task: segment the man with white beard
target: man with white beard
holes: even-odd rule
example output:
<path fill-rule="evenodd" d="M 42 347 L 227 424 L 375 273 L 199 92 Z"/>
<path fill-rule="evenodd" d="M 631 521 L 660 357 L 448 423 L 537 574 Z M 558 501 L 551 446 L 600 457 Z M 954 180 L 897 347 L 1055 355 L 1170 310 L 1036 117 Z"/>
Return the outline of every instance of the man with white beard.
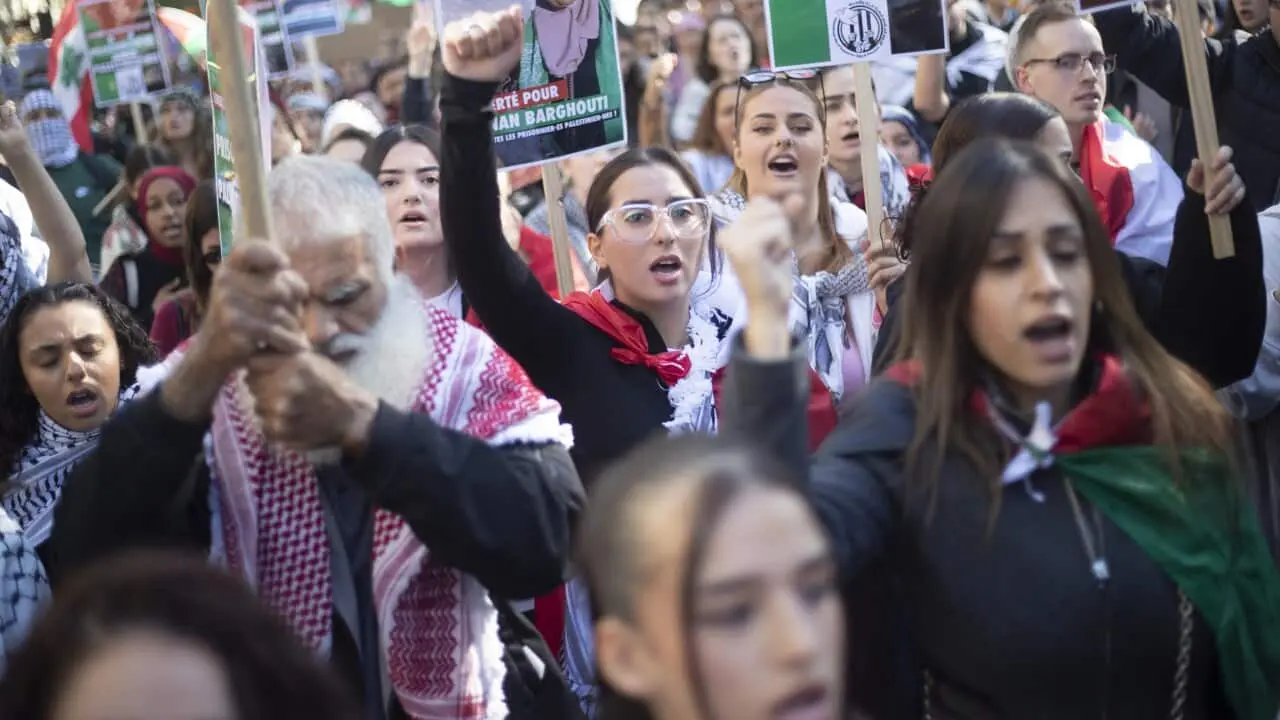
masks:
<path fill-rule="evenodd" d="M 559 420 L 559 407 L 534 388 L 521 369 L 482 333 L 443 311 L 429 308 L 407 281 L 393 274 L 393 240 L 379 188 L 360 167 L 327 158 L 297 157 L 276 167 L 268 177 L 275 236 L 269 243 L 242 243 L 227 257 L 214 278 L 208 311 L 198 334 L 155 373 L 160 387 L 124 409 L 103 429 L 99 448 L 68 478 L 55 519 L 59 568 L 63 573 L 98 557 L 137 545 L 195 546 L 249 581 L 313 648 L 327 655 L 363 698 L 367 718 L 505 718 L 502 653 L 490 592 L 502 598 L 530 597 L 550 591 L 564 580 L 573 519 L 584 497 L 568 453 L 569 431 Z"/>

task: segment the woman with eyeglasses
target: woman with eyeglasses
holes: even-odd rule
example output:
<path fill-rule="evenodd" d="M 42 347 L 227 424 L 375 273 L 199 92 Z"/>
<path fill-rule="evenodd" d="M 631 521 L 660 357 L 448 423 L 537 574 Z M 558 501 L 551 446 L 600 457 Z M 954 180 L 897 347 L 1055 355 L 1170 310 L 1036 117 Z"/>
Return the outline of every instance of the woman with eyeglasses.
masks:
<path fill-rule="evenodd" d="M 502 13 L 480 14 L 447 27 L 443 39 L 443 64 L 447 72 L 442 87 L 441 219 L 462 289 L 492 337 L 523 367 L 537 386 L 561 404 L 563 416 L 574 426 L 573 458 L 588 489 L 603 467 L 655 433 L 715 432 L 717 422 L 714 379 L 723 362 L 726 333 L 732 321 L 718 294 L 712 215 L 702 189 L 675 153 L 661 148 L 635 148 L 613 159 L 597 174 L 586 196 L 587 244 L 604 278 L 591 293 L 573 293 L 561 306 L 543 292 L 532 273 L 505 241 L 498 213 L 490 103 L 500 80 L 517 64 L 523 19 L 516 9 Z M 570 677 L 577 679 L 586 706 L 593 705 L 594 689 L 589 617 L 577 586 L 571 586 L 566 655 Z M 541 626 L 554 647 L 561 634 Z"/>
<path fill-rule="evenodd" d="M 856 206 L 832 200 L 826 166 L 830 148 L 825 134 L 825 105 L 809 85 L 818 76 L 812 71 L 784 73 L 759 72 L 739 78 L 734 149 L 735 172 L 726 189 L 717 195 L 717 213 L 723 223 L 733 220 L 748 201 L 761 197 L 792 197 L 786 209 L 796 228 L 793 265 L 797 276 L 790 317 L 794 332 L 806 338 L 811 368 L 820 376 L 842 412 L 847 411 L 849 400 L 869 380 L 885 287 L 905 269 L 890 246 L 869 248 L 866 241 L 866 216 Z M 734 319 L 741 323 L 746 317 L 741 314 Z"/>
<path fill-rule="evenodd" d="M 751 320 L 727 395 L 736 411 L 725 422 L 788 460 L 828 531 L 849 595 L 874 593 L 892 610 L 873 627 L 855 609 L 848 617 L 854 653 L 870 659 L 881 671 L 878 683 L 854 682 L 849 697 L 877 717 L 983 720 L 991 718 L 1149 718 L 1273 720 L 1280 705 L 1280 579 L 1239 481 L 1228 417 L 1209 387 L 1191 369 L 1166 353 L 1141 325 L 1104 226 L 1087 191 L 1061 163 L 1030 144 L 987 139 L 973 143 L 943 169 L 922 204 L 903 304 L 903 333 L 896 364 L 870 385 L 813 459 L 804 458 L 803 399 L 793 379 L 803 360 L 785 321 L 791 281 L 784 257 L 790 230 L 777 205 L 765 200 L 746 210 L 754 221 L 725 236 L 725 246 L 752 305 Z M 875 641 L 858 628 L 888 630 Z"/>
<path fill-rule="evenodd" d="M 1115 250 L 1122 274 L 1140 319 L 1165 350 L 1202 374 L 1215 388 L 1224 386 L 1250 375 L 1262 342 L 1267 304 L 1262 272 L 1261 242 L 1257 217 L 1244 192 L 1227 147 L 1211 163 L 1217 175 L 1207 184 L 1198 160 L 1186 179 L 1187 190 L 1177 212 L 1168 266 Z M 1024 94 L 990 93 L 965 100 L 951 111 L 934 143 L 934 170 L 940 172 L 965 148 L 984 137 L 1031 141 L 1069 169 L 1072 153 L 1070 136 L 1063 117 L 1048 103 Z M 906 283 L 895 282 L 887 294 L 890 304 L 875 350 L 874 366 L 877 371 L 890 361 L 898 325 L 897 297 Z M 1208 215 L 1230 216 L 1236 253 L 1233 258 L 1219 260 L 1212 257 Z M 923 187 L 898 226 L 896 240 L 901 256 L 910 257 L 919 220 L 916 210 L 929 190 Z"/>
<path fill-rule="evenodd" d="M 206 180 L 195 187 L 188 201 L 184 226 L 185 232 L 183 256 L 188 286 L 160 306 L 151 327 L 150 336 L 162 358 L 168 355 L 198 330 L 204 308 L 207 303 L 213 274 L 221 260 L 220 232 L 215 182 Z"/>

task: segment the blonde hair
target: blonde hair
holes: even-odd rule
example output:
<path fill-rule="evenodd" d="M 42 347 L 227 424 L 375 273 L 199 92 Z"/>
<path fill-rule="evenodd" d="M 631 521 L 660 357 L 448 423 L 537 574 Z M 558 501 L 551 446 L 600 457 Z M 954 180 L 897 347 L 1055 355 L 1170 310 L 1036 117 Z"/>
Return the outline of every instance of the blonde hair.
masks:
<path fill-rule="evenodd" d="M 826 167 L 820 169 L 817 187 L 818 194 L 817 223 L 823 239 L 823 256 L 820 266 L 820 270 L 835 273 L 854 260 L 855 256 L 847 241 L 836 232 L 834 212 L 831 202 Z M 746 106 L 761 93 L 775 87 L 787 87 L 795 90 L 813 103 L 825 143 L 826 118 L 825 109 L 822 101 L 808 84 L 779 76 L 775 81 L 741 89 L 735 113 L 735 144 L 743 128 L 742 120 Z M 734 191 L 745 198 L 749 198 L 750 190 L 745 172 L 735 163 L 735 168 L 725 188 Z"/>

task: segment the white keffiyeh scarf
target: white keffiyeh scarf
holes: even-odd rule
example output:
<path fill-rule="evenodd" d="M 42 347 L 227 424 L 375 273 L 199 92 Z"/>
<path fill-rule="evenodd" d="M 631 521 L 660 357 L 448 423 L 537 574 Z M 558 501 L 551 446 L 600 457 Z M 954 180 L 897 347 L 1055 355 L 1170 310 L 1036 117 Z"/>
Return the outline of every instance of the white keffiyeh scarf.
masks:
<path fill-rule="evenodd" d="M 74 431 L 63 427 L 40 409 L 37 435 L 34 441 L 24 448 L 10 481 L 13 486 L 0 501 L 4 510 L 23 530 L 30 545 L 37 547 L 44 543 L 52 533 L 54 509 L 59 501 L 64 481 L 73 469 L 96 447 L 100 430 Z M 136 385 L 121 392 L 117 408 L 137 395 L 140 387 Z"/>
<path fill-rule="evenodd" d="M 28 541 L 19 525 L 5 513 L 0 510 L 0 676 L 5 672 L 7 656 L 20 646 L 25 639 L 40 607 L 48 600 L 50 593 L 49 583 L 45 571 L 32 543 Z"/>
<path fill-rule="evenodd" d="M 845 349 L 851 349 L 848 329 L 847 298 L 870 291 L 866 262 L 858 247 L 866 237 L 866 214 L 852 204 L 834 199 L 832 205 L 837 235 L 846 241 L 854 252 L 853 260 L 835 274 L 823 271 L 810 275 L 801 274 L 793 254 L 793 271 L 796 277 L 789 314 L 789 325 L 793 335 L 806 338 L 810 367 L 822 378 L 835 403 L 839 403 L 844 390 L 843 364 Z M 745 207 L 746 200 L 735 192 L 727 190 L 716 195 L 713 205 L 718 223 L 725 225 L 733 222 Z M 746 324 L 745 311 L 734 315 L 735 330 Z"/>
<path fill-rule="evenodd" d="M 724 343 L 721 329 L 715 322 L 719 321 L 727 328 L 730 321 L 729 316 L 716 308 L 708 298 L 708 286 L 713 282 L 706 273 L 699 277 L 692 292 L 687 330 L 690 342 L 680 351 L 690 360 L 690 372 L 668 389 L 668 398 L 673 409 L 672 418 L 663 424 L 672 435 L 693 432 L 715 433 L 717 424 L 712 378 L 722 364 Z M 611 302 L 615 299 L 610 280 L 606 281 L 593 290 Z"/>
<path fill-rule="evenodd" d="M 305 643 L 323 653 L 330 647 L 333 599 L 329 541 L 314 467 L 301 455 L 271 446 L 257 429 L 243 382 L 232 381 L 219 396 L 206 446 L 206 459 L 211 472 L 212 557 L 251 582 L 265 603 L 287 620 Z M 496 720 L 507 717 L 502 684 L 505 675 L 495 609 L 485 589 L 474 579 L 439 562 L 399 516 L 379 509 L 375 515 L 373 572 L 374 598 L 387 677 L 404 711 L 415 720 Z M 495 445 L 554 442 L 571 446 L 571 430 L 559 421 L 559 405 L 540 394 L 517 364 L 481 332 L 440 308 L 428 307 L 423 312 L 424 331 L 432 336 L 432 356 L 410 410 L 428 415 L 441 426 L 466 433 Z"/>
<path fill-rule="evenodd" d="M 8 216 L 0 213 L 0 322 L 7 318 L 20 297 L 28 291 L 41 285 L 28 268 L 22 246 L 21 234 L 15 222 Z"/>

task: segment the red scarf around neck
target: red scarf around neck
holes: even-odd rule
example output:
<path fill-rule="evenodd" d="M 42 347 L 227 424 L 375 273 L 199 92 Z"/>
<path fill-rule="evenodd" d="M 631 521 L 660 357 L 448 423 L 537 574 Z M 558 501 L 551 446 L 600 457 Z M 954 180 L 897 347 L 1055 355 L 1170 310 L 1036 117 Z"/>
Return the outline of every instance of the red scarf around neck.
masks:
<path fill-rule="evenodd" d="M 691 369 L 691 362 L 686 353 L 672 350 L 654 354 L 649 352 L 646 334 L 640 322 L 609 301 L 599 291 L 571 293 L 562 303 L 567 307 L 620 344 L 611 350 L 611 356 L 622 364 L 644 366 L 656 372 L 663 383 L 669 387 L 685 377 Z"/>
<path fill-rule="evenodd" d="M 1105 129 L 1099 121 L 1084 128 L 1079 152 L 1080 176 L 1088 190 L 1108 231 L 1113 245 L 1126 223 L 1128 214 L 1134 205 L 1134 189 L 1128 168 L 1108 153 L 1105 147 Z"/>
<path fill-rule="evenodd" d="M 1123 445 L 1146 444 L 1151 443 L 1151 416 L 1149 406 L 1139 398 L 1120 360 L 1114 355 L 1099 355 L 1095 361 L 1098 366 L 1098 378 L 1091 393 L 1075 405 L 1062 420 L 1057 430 L 1058 441 L 1054 452 L 1075 452 L 1092 448 Z M 886 377 L 907 387 L 914 387 L 922 376 L 923 370 L 919 361 L 912 360 L 895 364 L 884 372 Z M 983 391 L 978 388 L 970 397 L 971 408 L 982 417 L 986 417 L 988 399 Z"/>

